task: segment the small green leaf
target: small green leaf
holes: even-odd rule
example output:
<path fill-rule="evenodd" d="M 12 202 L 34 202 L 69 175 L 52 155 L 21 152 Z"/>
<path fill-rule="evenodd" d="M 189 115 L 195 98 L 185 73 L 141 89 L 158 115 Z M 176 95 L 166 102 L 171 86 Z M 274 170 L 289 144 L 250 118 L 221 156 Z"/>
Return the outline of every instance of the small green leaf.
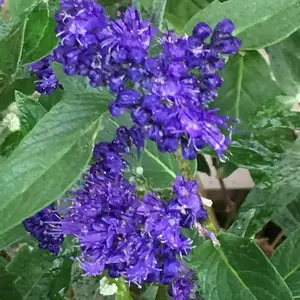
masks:
<path fill-rule="evenodd" d="M 185 26 L 184 32 L 191 33 L 194 26 L 199 22 L 208 22 L 211 26 L 215 26 L 217 23 L 225 18 L 229 18 L 235 23 L 236 27 L 235 34 L 241 38 L 242 38 L 244 49 L 257 49 L 274 44 L 285 38 L 299 28 L 300 25 L 298 21 L 300 8 L 299 7 L 299 0 L 268 0 L 260 1 L 246 0 L 242 1 L 238 0 L 230 0 L 223 3 L 216 1 L 213 2 L 205 8 L 194 15 Z M 278 22 L 277 20 L 288 17 L 285 22 Z"/>
<path fill-rule="evenodd" d="M 288 237 L 276 250 L 274 254 L 271 259 L 271 261 L 277 269 L 278 271 L 284 279 L 287 284 L 292 292 L 294 299 L 300 298 L 300 288 L 299 284 L 300 280 L 300 258 L 299 254 L 300 246 L 300 228 L 295 231 L 291 233 Z"/>
<path fill-rule="evenodd" d="M 255 243 L 246 238 L 242 238 L 228 234 L 222 234 L 218 237 L 222 247 L 214 247 L 210 241 L 208 241 L 202 245 L 196 248 L 192 254 L 190 264 L 196 272 L 201 287 L 201 291 L 205 299 L 214 300 L 264 300 L 268 299 L 279 300 L 293 300 L 291 292 L 282 278 L 269 260 Z"/>
<path fill-rule="evenodd" d="M 54 49 L 58 42 L 58 38 L 56 37 L 55 32 L 56 22 L 52 13 L 50 5 L 54 5 L 56 1 L 43 1 L 38 4 L 27 16 L 28 20 L 26 26 L 23 49 L 22 60 L 22 64 L 33 62 L 47 55 Z"/>
<path fill-rule="evenodd" d="M 0 235 L 0 250 L 5 248 L 19 241 L 25 237 L 26 237 L 27 233 L 24 228 L 23 224 L 20 224 L 11 229 L 3 234 Z"/>
<path fill-rule="evenodd" d="M 271 68 L 274 75 L 278 84 L 287 95 L 296 96 L 300 91 L 300 71 L 298 67 L 300 62 L 299 52 L 300 46 L 300 31 L 297 31 L 289 37 L 281 42 L 266 49 L 269 55 L 270 63 Z"/>
<path fill-rule="evenodd" d="M 207 174 L 209 176 L 211 175 L 211 171 L 209 166 L 206 160 L 205 156 L 200 153 L 198 153 L 197 158 L 197 171 L 203 172 Z"/>
<path fill-rule="evenodd" d="M 37 101 L 33 99 L 28 97 L 20 92 L 16 91 L 16 100 L 19 110 L 19 116 L 21 124 L 21 130 L 24 136 L 32 130 L 33 128 L 37 123 L 47 112 L 47 110 Z"/>
<path fill-rule="evenodd" d="M 240 119 L 242 122 L 242 126 L 247 127 L 247 122 L 252 114 L 269 99 L 273 98 L 281 93 L 280 90 L 271 78 L 269 69 L 266 63 L 259 53 L 255 51 L 248 51 L 244 56 L 236 55 L 230 58 L 224 70 L 220 74 L 224 80 L 224 85 L 220 88 L 218 97 L 212 106 L 220 108 L 221 114 Z"/>

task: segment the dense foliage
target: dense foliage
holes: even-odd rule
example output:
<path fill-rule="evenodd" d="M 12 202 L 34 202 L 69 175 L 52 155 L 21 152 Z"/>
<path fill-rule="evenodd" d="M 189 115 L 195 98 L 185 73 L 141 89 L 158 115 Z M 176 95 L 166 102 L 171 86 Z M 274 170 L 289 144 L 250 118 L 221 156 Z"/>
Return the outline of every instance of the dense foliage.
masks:
<path fill-rule="evenodd" d="M 300 125 L 299 113 L 291 109 L 299 99 L 300 76 L 299 57 L 300 0 L 138 0 L 132 2 L 128 0 L 0 0 L 0 269 L 0 300 L 39 299 L 110 300 L 114 299 L 159 300 L 165 299 L 186 300 L 192 299 L 219 300 L 290 300 L 300 298 L 300 227 L 300 186 L 300 142 L 296 135 Z M 210 202 L 201 191 L 196 171 L 210 173 L 204 154 L 212 155 L 221 181 L 240 167 L 249 169 L 256 184 L 234 217 L 230 216 L 221 231 Z M 256 234 L 270 221 L 278 225 L 286 238 L 268 258 L 260 248 Z"/>

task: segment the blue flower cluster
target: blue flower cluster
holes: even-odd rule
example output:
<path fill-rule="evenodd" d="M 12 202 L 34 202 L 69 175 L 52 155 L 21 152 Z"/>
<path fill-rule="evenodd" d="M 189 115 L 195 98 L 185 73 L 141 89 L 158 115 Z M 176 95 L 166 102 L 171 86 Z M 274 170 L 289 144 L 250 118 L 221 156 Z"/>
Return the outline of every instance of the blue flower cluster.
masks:
<path fill-rule="evenodd" d="M 26 230 L 32 234 L 39 242 L 39 247 L 43 249 L 47 249 L 53 253 L 57 255 L 64 240 L 64 236 L 61 232 L 61 219 L 59 215 L 56 211 L 54 203 L 50 205 L 33 216 L 23 221 L 23 224 Z"/>
<path fill-rule="evenodd" d="M 32 69 L 37 71 L 37 75 L 43 80 L 37 84 L 39 92 L 51 93 L 59 84 L 48 63 L 52 59 L 61 63 L 66 74 L 87 76 L 92 87 L 103 86 L 108 86 L 112 92 L 116 94 L 116 100 L 110 103 L 110 111 L 113 116 L 118 116 L 126 112 L 130 112 L 134 122 L 146 131 L 149 138 L 157 143 L 159 150 L 163 152 L 176 152 L 180 145 L 185 159 L 195 159 L 198 150 L 208 144 L 221 156 L 227 149 L 231 141 L 230 136 L 232 128 L 228 123 L 237 121 L 226 116 L 222 116 L 217 113 L 217 109 L 209 109 L 207 105 L 217 97 L 217 90 L 224 82 L 217 72 L 225 67 L 225 57 L 238 52 L 242 42 L 236 37 L 232 36 L 234 25 L 230 20 L 226 19 L 221 22 L 212 30 L 207 24 L 202 22 L 196 25 L 191 36 L 179 36 L 173 31 L 162 34 L 159 40 L 161 47 L 161 53 L 156 56 L 150 56 L 149 49 L 155 38 L 157 31 L 148 21 L 142 20 L 138 11 L 131 7 L 117 20 L 108 18 L 102 6 L 93 0 L 77 0 L 73 1 L 61 0 L 61 10 L 55 15 L 58 25 L 56 31 L 57 35 L 61 40 L 59 45 L 50 57 L 42 60 L 41 66 L 35 64 Z M 225 135 L 226 130 L 229 134 Z"/>
<path fill-rule="evenodd" d="M 82 248 L 81 263 L 87 273 L 92 275 L 101 274 L 105 268 L 111 277 L 123 276 L 129 281 L 137 284 L 158 282 L 164 284 L 172 284 L 185 268 L 178 256 L 187 255 L 191 250 L 191 240 L 180 233 L 182 227 L 193 227 L 196 223 L 206 218 L 206 212 L 198 195 L 198 185 L 196 181 L 188 181 L 179 174 L 174 185 L 174 198 L 167 202 L 162 201 L 154 192 L 138 198 L 135 188 L 123 175 L 129 165 L 122 155 L 130 152 L 135 140 L 135 136 L 132 130 L 122 126 L 117 131 L 116 138 L 110 143 L 100 143 L 95 148 L 94 154 L 97 160 L 91 167 L 86 176 L 84 186 L 75 193 L 73 204 L 62 222 L 62 232 L 75 236 L 79 239 Z"/>

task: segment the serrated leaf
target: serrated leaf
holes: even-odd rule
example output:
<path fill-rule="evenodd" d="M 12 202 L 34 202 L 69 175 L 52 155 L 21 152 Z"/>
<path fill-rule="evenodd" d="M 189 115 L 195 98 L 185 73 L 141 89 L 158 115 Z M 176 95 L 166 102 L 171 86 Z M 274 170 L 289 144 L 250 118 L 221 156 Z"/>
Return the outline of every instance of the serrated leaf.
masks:
<path fill-rule="evenodd" d="M 230 58 L 224 70 L 219 73 L 224 78 L 224 85 L 219 90 L 219 96 L 213 104 L 213 107 L 219 107 L 221 114 L 240 119 L 242 122 L 242 126 L 247 126 L 247 122 L 250 116 L 262 105 L 269 99 L 273 98 L 281 93 L 280 90 L 271 78 L 269 69 L 266 63 L 259 53 L 255 51 L 250 51 L 243 55 L 236 55 Z"/>
<path fill-rule="evenodd" d="M 21 124 L 21 130 L 24 136 L 32 130 L 33 128 L 37 123 L 47 112 L 47 110 L 37 101 L 33 99 L 28 97 L 20 92 L 16 91 L 16 101 L 19 111 L 19 116 Z"/>
<path fill-rule="evenodd" d="M 267 258 L 255 243 L 246 238 L 242 238 L 228 234 L 222 234 L 218 237 L 222 247 L 214 247 L 210 241 L 196 248 L 192 255 L 190 264 L 195 270 L 198 277 L 202 293 L 205 299 L 216 300 L 256 300 L 264 300 L 268 299 L 289 300 L 293 299 L 291 292 L 282 278 Z"/>
<path fill-rule="evenodd" d="M 27 233 L 24 228 L 23 224 L 20 224 L 11 229 L 3 234 L 0 235 L 0 250 L 5 248 L 19 241 L 25 237 L 26 237 Z"/>
<path fill-rule="evenodd" d="M 76 180 L 83 170 L 91 155 L 96 131 L 102 114 L 107 110 L 107 101 L 111 96 L 107 93 L 73 95 L 59 103 L 44 116 L 14 151 L 9 158 L 1 164 L 0 176 L 1 180 L 0 185 L 1 192 L 0 199 L 0 217 L 1 221 L 0 232 L 4 232 L 57 199 Z"/>
<path fill-rule="evenodd" d="M 217 23 L 225 18 L 229 18 L 235 23 L 236 27 L 235 34 L 243 39 L 243 49 L 258 49 L 276 43 L 285 38 L 299 28 L 300 25 L 298 21 L 299 15 L 299 0 L 258 0 L 260 1 L 246 0 L 242 1 L 238 0 L 230 0 L 223 3 L 215 1 L 192 17 L 186 25 L 183 32 L 191 33 L 194 26 L 199 22 L 208 22 L 211 26 L 215 26 Z M 286 14 L 289 16 L 286 22 L 277 22 L 278 19 L 286 18 Z"/>
<path fill-rule="evenodd" d="M 278 84 L 287 95 L 296 96 L 300 91 L 300 71 L 298 67 L 300 60 L 299 56 L 300 42 L 300 31 L 297 31 L 289 37 L 281 42 L 266 49 L 269 56 L 271 69 L 275 77 Z"/>
<path fill-rule="evenodd" d="M 271 259 L 271 261 L 277 269 L 278 271 L 284 279 L 287 284 L 292 292 L 294 299 L 300 298 L 300 288 L 299 284 L 300 280 L 300 259 L 299 255 L 300 245 L 300 228 L 295 231 L 291 233 L 287 239 L 277 248 Z"/>

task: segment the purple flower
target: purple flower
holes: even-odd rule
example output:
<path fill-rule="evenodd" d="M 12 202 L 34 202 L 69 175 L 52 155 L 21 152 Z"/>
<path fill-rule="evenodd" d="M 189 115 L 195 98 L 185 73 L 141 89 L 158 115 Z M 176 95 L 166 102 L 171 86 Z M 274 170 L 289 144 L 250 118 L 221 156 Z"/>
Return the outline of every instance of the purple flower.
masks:
<path fill-rule="evenodd" d="M 176 152 L 181 145 L 183 155 L 187 159 L 194 159 L 201 148 L 209 145 L 221 156 L 226 152 L 231 140 L 232 126 L 228 123 L 237 121 L 226 116 L 217 115 L 217 110 L 207 108 L 208 104 L 216 98 L 224 80 L 216 73 L 224 68 L 226 56 L 236 53 L 241 45 L 241 41 L 232 35 L 235 26 L 229 19 L 225 19 L 216 25 L 213 31 L 208 24 L 201 22 L 196 25 L 191 36 L 179 36 L 172 30 L 162 34 L 160 41 L 162 48 L 161 54 L 149 57 L 149 49 L 157 31 L 148 21 L 142 20 L 139 12 L 134 8 L 129 8 L 117 19 L 110 19 L 102 6 L 93 0 L 81 1 L 82 0 L 70 1 L 63 0 L 61 4 L 61 10 L 55 15 L 58 23 L 56 32 L 61 41 L 50 58 L 63 64 L 65 73 L 69 75 L 79 75 L 88 77 L 92 87 L 107 86 L 116 96 L 116 100 L 110 103 L 109 107 L 112 116 L 119 116 L 127 112 L 131 113 L 132 120 L 142 129 L 138 132 L 148 135 L 140 138 L 136 136 L 134 140 L 143 140 L 147 137 L 156 142 L 160 152 Z M 33 68 L 42 81 L 38 83 L 37 89 L 41 92 L 50 93 L 59 86 L 49 64 Z M 141 148 L 143 143 L 139 141 Z"/>
<path fill-rule="evenodd" d="M 61 232 L 61 219 L 58 213 L 56 212 L 54 203 L 50 205 L 33 216 L 23 221 L 23 224 L 26 230 L 39 241 L 39 247 L 43 249 L 47 249 L 56 255 L 58 255 L 61 246 L 64 240 L 64 236 Z"/>
<path fill-rule="evenodd" d="M 191 272 L 189 272 L 189 273 L 175 280 L 170 289 L 169 288 L 169 293 L 174 299 L 175 300 L 185 300 L 190 299 L 190 296 L 194 288 L 194 283 L 192 279 L 191 278 Z"/>
<path fill-rule="evenodd" d="M 162 201 L 155 193 L 147 194 L 142 197 L 137 196 L 135 187 L 127 181 L 124 176 L 129 163 L 124 159 L 134 146 L 138 148 L 142 143 L 136 139 L 141 136 L 134 125 L 130 130 L 123 126 L 116 130 L 116 136 L 111 143 L 103 142 L 95 146 L 94 154 L 96 161 L 85 176 L 84 185 L 74 193 L 73 203 L 62 221 L 61 229 L 63 233 L 72 235 L 78 238 L 82 251 L 80 259 L 82 266 L 88 274 L 96 275 L 101 274 L 105 269 L 113 277 L 124 276 L 128 281 L 140 284 L 147 282 L 159 282 L 171 285 L 181 271 L 182 265 L 178 256 L 190 254 L 192 244 L 190 239 L 181 234 L 181 225 L 191 215 L 192 221 L 188 224 L 192 226 L 201 219 L 196 215 L 203 210 L 199 196 L 194 200 L 198 185 L 193 181 L 187 181 L 182 176 L 178 177 L 174 186 L 176 197 L 168 204 Z M 198 206 L 195 205 L 197 199 Z"/>

